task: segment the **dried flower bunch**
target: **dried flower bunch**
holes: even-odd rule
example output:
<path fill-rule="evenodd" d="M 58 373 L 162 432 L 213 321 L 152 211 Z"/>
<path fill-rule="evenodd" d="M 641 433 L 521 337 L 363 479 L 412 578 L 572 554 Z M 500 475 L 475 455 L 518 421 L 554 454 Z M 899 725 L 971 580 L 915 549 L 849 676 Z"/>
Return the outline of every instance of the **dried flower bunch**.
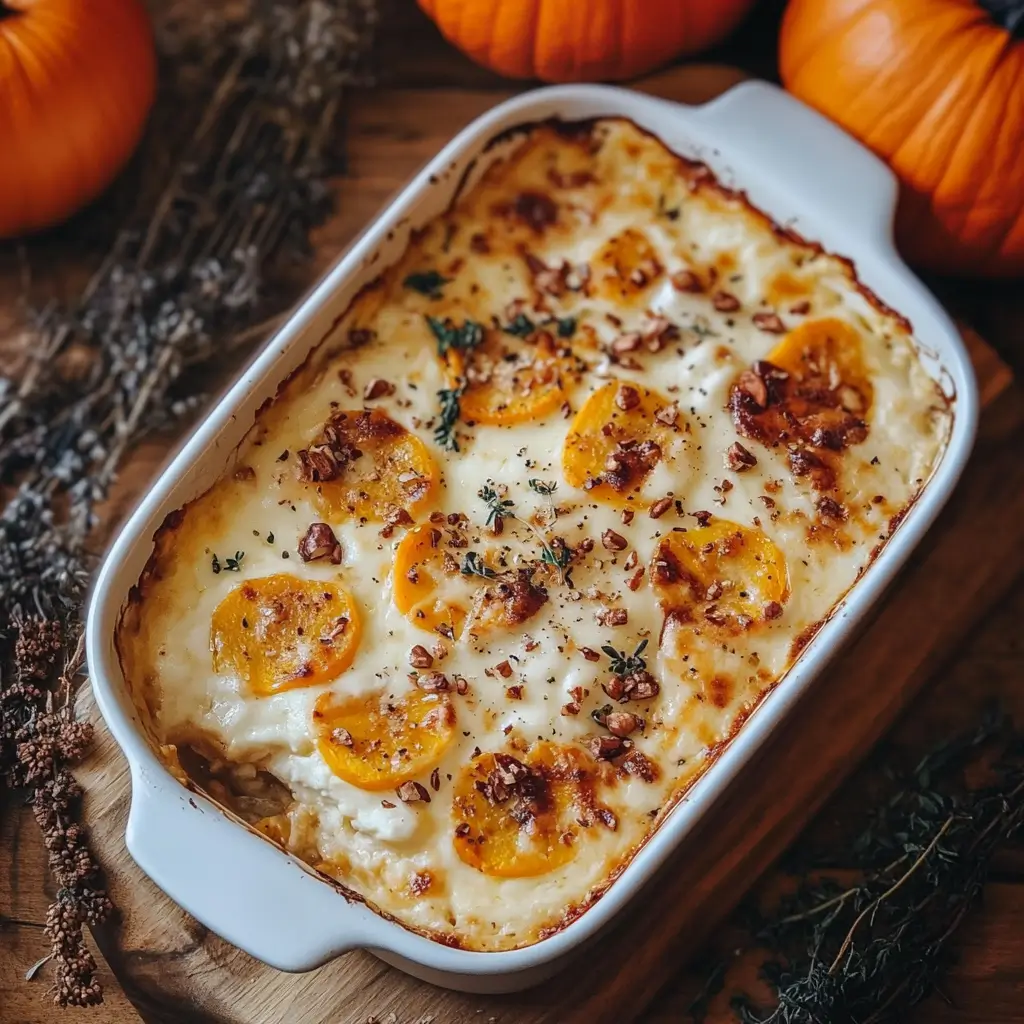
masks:
<path fill-rule="evenodd" d="M 973 732 L 943 743 L 907 772 L 891 772 L 892 784 L 870 810 L 861 832 L 840 857 L 800 849 L 800 863 L 793 865 L 799 885 L 770 915 L 751 910 L 751 931 L 758 947 L 771 951 L 760 972 L 775 994 L 775 1005 L 763 1006 L 744 993 L 732 993 L 732 1010 L 741 1024 L 815 1024 L 819 1022 L 879 1024 L 906 1020 L 911 1008 L 931 993 L 949 958 L 949 940 L 969 910 L 978 903 L 995 849 L 1020 832 L 1024 819 L 1024 737 L 994 713 Z M 719 964 L 690 1012 L 692 1020 L 704 1020 L 711 994 L 729 983 L 728 963 Z M 966 778 L 985 782 L 967 787 Z"/>
<path fill-rule="evenodd" d="M 378 0 L 253 0 L 231 16 L 206 4 L 177 3 L 157 30 L 165 72 L 155 120 L 141 157 L 143 182 L 124 184 L 138 191 L 136 206 L 119 228 L 101 265 L 73 308 L 45 307 L 30 326 L 24 362 L 12 377 L 0 377 L 0 479 L 11 484 L 0 519 L 0 691 L 0 773 L 10 786 L 28 790 L 60 890 L 46 923 L 55 967 L 55 1001 L 62 1005 L 91 1005 L 103 999 L 92 957 L 83 941 L 83 926 L 101 924 L 113 910 L 74 810 L 81 791 L 68 769 L 90 745 L 91 728 L 73 719 L 73 691 L 83 669 L 80 610 L 94 562 L 98 504 L 106 498 L 125 454 L 145 433 L 183 421 L 204 399 L 190 390 L 187 370 L 259 339 L 306 282 L 292 270 L 308 249 L 308 233 L 332 208 L 326 177 L 340 169 L 331 148 L 347 88 L 367 82 Z"/>

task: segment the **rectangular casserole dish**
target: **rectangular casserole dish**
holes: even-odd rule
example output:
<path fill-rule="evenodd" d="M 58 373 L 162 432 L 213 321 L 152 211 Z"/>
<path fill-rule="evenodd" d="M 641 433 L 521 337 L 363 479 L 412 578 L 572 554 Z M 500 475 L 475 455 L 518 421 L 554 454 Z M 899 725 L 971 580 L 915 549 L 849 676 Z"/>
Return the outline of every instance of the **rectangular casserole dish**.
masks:
<path fill-rule="evenodd" d="M 167 894 L 213 931 L 275 968 L 309 970 L 344 951 L 363 947 L 425 981 L 465 990 L 508 991 L 528 986 L 557 970 L 569 955 L 601 930 L 659 868 L 798 701 L 887 586 L 946 501 L 968 457 L 975 430 L 978 403 L 972 369 L 953 323 L 897 256 L 890 236 L 897 184 L 886 167 L 838 129 L 773 86 L 750 82 L 701 107 L 688 107 L 612 87 L 570 86 L 539 90 L 504 103 L 469 126 L 425 167 L 304 301 L 178 454 L 120 533 L 99 574 L 87 624 L 87 652 L 97 704 L 130 765 L 133 793 L 125 843 L 137 863 Z M 935 472 L 897 531 L 790 670 L 709 770 L 665 819 L 603 896 L 563 930 L 528 947 L 498 952 L 475 952 L 449 947 L 408 930 L 342 895 L 300 862 L 261 838 L 170 775 L 151 747 L 119 665 L 113 638 L 119 616 L 150 555 L 153 535 L 168 514 L 204 492 L 221 475 L 263 403 L 331 330 L 358 290 L 403 254 L 411 233 L 443 210 L 502 153 L 489 143 L 515 126 L 551 118 L 577 120 L 607 116 L 625 117 L 658 137 L 675 152 L 707 163 L 723 184 L 745 190 L 752 203 L 783 225 L 853 261 L 863 284 L 911 322 L 925 369 L 949 398 L 954 424 Z"/>

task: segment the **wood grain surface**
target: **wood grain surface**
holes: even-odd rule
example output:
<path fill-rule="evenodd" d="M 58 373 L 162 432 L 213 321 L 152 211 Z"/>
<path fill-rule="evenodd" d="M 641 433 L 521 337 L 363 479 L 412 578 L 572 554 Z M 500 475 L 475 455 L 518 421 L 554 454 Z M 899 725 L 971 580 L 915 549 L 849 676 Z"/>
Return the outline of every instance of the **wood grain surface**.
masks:
<path fill-rule="evenodd" d="M 364 953 L 352 954 L 305 976 L 274 973 L 207 932 L 166 898 L 132 863 L 122 844 L 129 786 L 120 754 L 102 728 L 95 754 L 81 772 L 89 797 L 85 812 L 124 919 L 96 937 L 108 994 L 105 1006 L 87 1012 L 93 1024 L 148 1021 L 431 1024 L 681 1021 L 701 979 L 684 965 L 697 946 L 725 951 L 737 940 L 729 923 L 707 936 L 796 836 L 928 679 L 971 636 L 971 646 L 915 703 L 895 742 L 912 748 L 974 716 L 982 698 L 994 694 L 1024 713 L 1019 683 L 1024 657 L 1017 637 L 1024 608 L 1024 587 L 1002 600 L 1023 566 L 1024 528 L 1024 404 L 1005 364 L 974 335 L 968 335 L 986 406 L 978 449 L 953 501 L 866 631 L 829 672 L 755 765 L 751 765 L 713 817 L 618 927 L 554 982 L 520 995 L 488 999 L 445 992 L 409 979 Z M 444 49 L 414 16 L 398 21 L 386 45 L 405 60 L 392 86 L 361 96 L 348 114 L 350 160 L 339 214 L 319 231 L 315 240 L 318 269 L 330 263 L 387 198 L 459 128 L 510 92 L 510 85 Z M 982 1024 L 1024 1021 L 1024 945 L 1018 920 L 1024 908 L 1024 852 L 1009 851 L 988 889 L 986 908 L 965 927 L 960 960 L 945 983 L 956 1003 L 930 1002 L 914 1020 Z M 51 1007 L 44 966 L 36 982 L 24 982 L 24 972 L 47 951 L 41 928 L 52 889 L 40 838 L 29 813 L 0 803 L 0 1024 L 44 1024 L 70 1016 Z M 164 461 L 176 438 L 156 438 L 136 451 L 103 515 L 109 530 L 121 520 Z M 742 77 L 730 67 L 674 69 L 642 84 L 651 91 L 692 103 L 707 99 Z M 817 820 L 841 817 L 858 804 L 857 776 Z M 62 287 L 84 275 L 72 256 L 62 268 Z M 12 293 L 12 278 L 0 259 L 0 296 Z M 235 367 L 225 366 L 209 385 L 215 389 Z M 1007 335 L 1024 323 L 1012 315 Z M 93 714 L 87 690 L 80 706 Z M 0 328 L 11 313 L 0 305 Z"/>

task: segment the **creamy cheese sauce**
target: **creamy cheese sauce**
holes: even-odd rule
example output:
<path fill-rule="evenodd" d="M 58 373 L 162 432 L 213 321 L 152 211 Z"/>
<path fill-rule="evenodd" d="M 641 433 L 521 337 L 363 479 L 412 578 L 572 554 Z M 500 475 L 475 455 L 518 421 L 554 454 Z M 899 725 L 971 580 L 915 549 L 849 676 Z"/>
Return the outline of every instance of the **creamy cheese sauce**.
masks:
<path fill-rule="evenodd" d="M 262 414 L 227 475 L 158 535 L 153 559 L 118 633 L 122 665 L 169 765 L 189 747 L 240 781 L 270 774 L 291 794 L 272 813 L 248 815 L 262 831 L 408 926 L 476 950 L 504 949 L 538 941 L 593 901 L 786 669 L 866 566 L 930 476 L 949 434 L 949 407 L 920 365 L 907 326 L 860 289 L 847 264 L 775 229 L 764 216 L 628 123 L 607 120 L 573 131 L 535 127 L 447 213 L 420 232 L 401 261 L 358 298 L 333 335 Z M 461 414 L 446 434 L 441 411 L 446 388 Z"/>

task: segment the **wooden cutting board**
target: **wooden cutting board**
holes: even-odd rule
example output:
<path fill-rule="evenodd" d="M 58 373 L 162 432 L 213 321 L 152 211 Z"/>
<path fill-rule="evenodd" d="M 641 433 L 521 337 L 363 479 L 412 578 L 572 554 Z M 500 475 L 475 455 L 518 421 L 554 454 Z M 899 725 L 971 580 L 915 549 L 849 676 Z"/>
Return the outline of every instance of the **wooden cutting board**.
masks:
<path fill-rule="evenodd" d="M 954 499 L 858 640 L 842 655 L 755 763 L 750 763 L 715 812 L 681 849 L 667 870 L 636 899 L 631 914 L 554 980 L 525 993 L 497 998 L 446 992 L 409 978 L 365 953 L 351 953 L 305 976 L 276 972 L 220 940 L 175 906 L 134 866 L 123 845 L 130 786 L 125 762 L 96 714 L 88 687 L 80 693 L 79 710 L 97 723 L 97 749 L 79 773 L 86 790 L 85 817 L 122 918 L 95 938 L 132 1001 L 147 1020 L 309 1024 L 555 1024 L 635 1021 L 696 944 L 729 910 L 794 837 L 920 687 L 1013 580 L 1019 560 L 1005 555 L 1024 541 L 1024 405 L 1005 365 L 980 338 L 965 331 L 982 390 L 984 409 L 979 446 Z M 350 180 L 342 182 L 343 207 L 317 238 L 318 257 L 326 265 L 395 189 L 464 124 L 502 97 L 496 93 L 391 91 L 378 92 L 358 103 L 350 118 Z M 666 73 L 643 84 L 647 90 L 682 101 L 702 102 L 740 79 L 739 73 L 726 68 L 690 67 Z M 154 441 L 136 453 L 105 513 L 110 528 L 120 520 L 166 457 L 170 445 Z M 208 851 L 196 850 L 197 871 Z"/>

